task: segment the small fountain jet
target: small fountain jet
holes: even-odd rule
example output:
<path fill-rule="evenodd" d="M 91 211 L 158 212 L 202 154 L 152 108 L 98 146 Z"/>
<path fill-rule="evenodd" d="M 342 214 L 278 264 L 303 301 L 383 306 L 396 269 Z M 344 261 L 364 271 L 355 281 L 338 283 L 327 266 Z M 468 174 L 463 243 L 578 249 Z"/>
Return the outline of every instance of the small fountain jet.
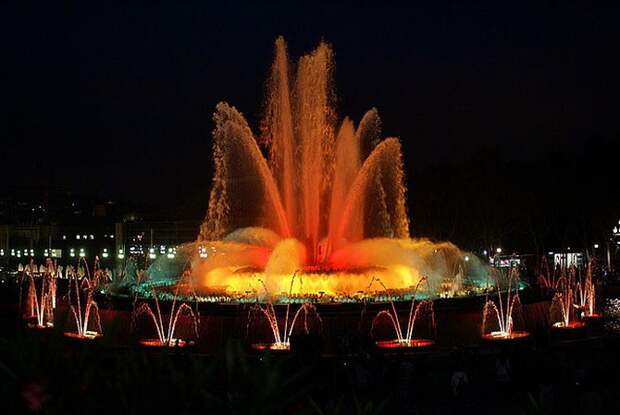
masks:
<path fill-rule="evenodd" d="M 589 260 L 585 271 L 585 278 L 581 279 L 581 273 L 579 273 L 579 277 L 576 286 L 576 295 L 578 308 L 581 309 L 581 317 L 586 320 L 591 319 L 597 319 L 602 317 L 602 314 L 596 312 L 596 291 L 592 273 L 592 260 Z"/>
<path fill-rule="evenodd" d="M 395 340 L 385 341 L 376 341 L 377 347 L 384 348 L 411 347 L 417 347 L 430 346 L 435 342 L 432 339 L 414 338 L 414 328 L 421 314 L 426 313 L 430 321 L 431 332 L 434 335 L 435 330 L 434 309 L 432 300 L 426 300 L 419 302 L 416 306 L 416 295 L 422 282 L 427 282 L 427 278 L 423 277 L 417 283 L 413 291 L 406 332 L 403 332 L 397 310 L 394 301 L 390 300 L 391 309 L 380 311 L 373 320 L 371 329 L 371 333 L 374 333 L 375 327 L 382 318 L 387 317 L 392 324 L 397 337 Z M 373 282 L 379 283 L 387 293 L 388 289 L 380 279 L 373 277 L 370 284 L 371 286 Z"/>
<path fill-rule="evenodd" d="M 145 346 L 168 347 L 183 347 L 188 344 L 188 340 L 175 336 L 179 319 L 185 317 L 190 320 L 196 339 L 198 336 L 198 320 L 197 313 L 186 303 L 182 303 L 177 308 L 177 299 L 179 292 L 180 282 L 175 290 L 169 317 L 167 324 L 165 324 L 162 314 L 157 294 L 152 287 L 151 288 L 155 304 L 155 313 L 147 302 L 140 303 L 135 309 L 134 316 L 136 318 L 145 313 L 150 318 L 154 325 L 157 335 L 156 339 L 141 339 L 139 343 Z M 189 273 L 186 270 L 185 277 L 189 277 Z"/>
<path fill-rule="evenodd" d="M 514 329 L 514 321 L 517 313 L 520 313 L 521 301 L 518 293 L 519 287 L 519 277 L 517 268 L 512 268 L 508 272 L 507 285 L 504 299 L 502 295 L 500 282 L 498 274 L 496 272 L 497 303 L 491 299 L 487 299 L 483 308 L 483 316 L 481 329 L 482 333 L 482 338 L 486 340 L 510 340 L 528 337 L 530 332 L 524 331 L 518 331 Z"/>
<path fill-rule="evenodd" d="M 98 256 L 96 256 L 92 275 L 85 259 L 80 257 L 76 273 L 71 269 L 68 270 L 69 285 L 68 300 L 69 298 L 70 315 L 75 323 L 75 331 L 68 331 L 63 334 L 67 337 L 83 340 L 92 340 L 102 335 L 98 306 L 93 297 L 94 291 L 98 285 L 102 270 L 100 269 Z"/>
<path fill-rule="evenodd" d="M 56 304 L 56 273 L 54 264 L 50 259 L 41 273 L 31 259 L 31 262 L 23 268 L 22 275 L 22 283 L 25 276 L 29 283 L 27 301 L 28 313 L 25 317 L 34 321 L 29 323 L 29 327 L 39 329 L 52 328 L 54 324 L 54 311 Z M 34 276 L 35 272 L 40 274 L 40 288 L 38 293 Z M 21 302 L 21 282 L 20 284 L 20 304 Z"/>
<path fill-rule="evenodd" d="M 565 267 L 561 268 L 560 281 L 558 285 L 558 290 L 553 297 L 550 309 L 550 319 L 553 328 L 560 329 L 574 329 L 583 327 L 585 323 L 577 320 L 575 314 L 575 287 L 577 287 L 575 266 L 570 264 L 567 271 Z"/>
<path fill-rule="evenodd" d="M 253 348 L 261 350 L 267 349 L 276 350 L 290 350 L 290 338 L 300 315 L 303 311 L 304 332 L 309 333 L 308 318 L 309 313 L 314 313 L 319 323 L 323 324 L 314 305 L 308 302 L 304 302 L 297 310 L 290 320 L 291 304 L 291 299 L 293 295 L 293 288 L 295 279 L 299 278 L 300 284 L 303 284 L 303 280 L 298 275 L 298 271 L 292 274 L 289 292 L 286 302 L 284 321 L 284 325 L 281 330 L 279 325 L 275 308 L 273 298 L 269 293 L 262 279 L 258 279 L 264 288 L 267 300 L 266 304 L 262 305 L 257 302 L 250 310 L 250 315 L 255 312 L 261 313 L 266 319 L 272 332 L 274 341 L 273 343 L 257 343 L 252 345 Z M 252 319 L 248 318 L 248 331 Z"/>

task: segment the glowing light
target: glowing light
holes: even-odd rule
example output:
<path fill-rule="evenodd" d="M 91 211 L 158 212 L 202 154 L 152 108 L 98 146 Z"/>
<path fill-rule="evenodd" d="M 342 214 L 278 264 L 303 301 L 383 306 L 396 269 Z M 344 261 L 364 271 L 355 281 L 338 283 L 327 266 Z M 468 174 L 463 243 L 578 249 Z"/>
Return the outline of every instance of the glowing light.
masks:
<path fill-rule="evenodd" d="M 85 252 L 84 248 L 80 248 L 79 256 L 81 257 L 85 257 Z"/>
<path fill-rule="evenodd" d="M 483 253 L 485 256 L 489 253 L 488 252 L 487 250 L 484 250 Z"/>
<path fill-rule="evenodd" d="M 597 249 L 599 248 L 599 244 L 594 244 L 594 248 Z"/>
<path fill-rule="evenodd" d="M 498 254 L 502 252 L 502 248 L 498 247 L 496 250 L 496 251 Z"/>
<path fill-rule="evenodd" d="M 199 256 L 202 258 L 206 258 L 208 257 L 207 248 L 205 247 L 200 247 L 199 250 Z"/>
<path fill-rule="evenodd" d="M 156 256 L 154 248 L 150 248 L 149 251 L 149 258 L 152 259 L 156 259 Z"/>
<path fill-rule="evenodd" d="M 75 257 L 75 250 L 76 249 L 72 248 L 70 250 L 70 255 L 71 257 Z"/>
<path fill-rule="evenodd" d="M 469 261 L 469 256 L 465 256 L 464 259 L 465 261 Z"/>
<path fill-rule="evenodd" d="M 80 235 L 76 235 L 76 239 L 79 240 L 80 239 Z"/>

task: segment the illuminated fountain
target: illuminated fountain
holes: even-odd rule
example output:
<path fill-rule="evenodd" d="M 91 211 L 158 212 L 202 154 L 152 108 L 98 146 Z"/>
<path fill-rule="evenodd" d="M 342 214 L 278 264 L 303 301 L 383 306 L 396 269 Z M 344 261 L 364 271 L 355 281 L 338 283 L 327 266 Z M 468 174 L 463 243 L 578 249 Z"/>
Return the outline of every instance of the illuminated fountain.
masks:
<path fill-rule="evenodd" d="M 396 137 L 381 139 L 381 122 L 376 109 L 368 111 L 357 126 L 347 116 L 339 122 L 334 108 L 333 53 L 329 44 L 322 43 L 308 55 L 302 56 L 294 66 L 289 60 L 285 41 L 279 37 L 275 43 L 275 58 L 272 67 L 260 136 L 256 138 L 242 114 L 235 108 L 223 102 L 215 106 L 213 139 L 214 174 L 207 213 L 196 241 L 175 248 L 175 255 L 160 255 L 148 269 L 148 283 L 139 284 L 135 290 L 145 296 L 150 295 L 150 285 L 173 288 L 188 260 L 202 301 L 254 302 L 253 288 L 261 279 L 269 291 L 286 302 L 287 284 L 296 270 L 303 274 L 304 284 L 297 296 L 313 301 L 344 302 L 373 300 L 365 290 L 371 277 L 376 276 L 392 291 L 408 301 L 423 274 L 433 294 L 438 295 L 445 279 L 453 279 L 455 270 L 470 258 L 454 289 L 448 289 L 450 296 L 482 294 L 487 288 L 484 283 L 488 270 L 474 255 L 466 255 L 451 243 L 410 238 L 400 141 Z M 468 281 L 469 286 L 463 288 L 462 281 Z M 188 292 L 181 288 L 180 296 Z"/>
<path fill-rule="evenodd" d="M 154 300 L 156 313 L 152 309 L 147 302 L 143 302 L 136 306 L 134 310 L 134 321 L 138 319 L 141 315 L 146 315 L 153 324 L 158 338 L 152 338 L 142 339 L 138 342 L 143 346 L 156 347 L 185 347 L 188 343 L 193 344 L 186 338 L 180 338 L 174 334 L 177 332 L 177 325 L 185 320 L 189 320 L 196 338 L 198 337 L 198 319 L 192 308 L 187 303 L 183 303 L 177 306 L 178 291 L 182 284 L 177 284 L 167 322 L 163 319 L 158 297 L 154 290 L 152 296 Z"/>
<path fill-rule="evenodd" d="M 488 298 L 483 307 L 483 316 L 481 330 L 483 340 L 511 340 L 524 338 L 529 336 L 529 332 L 522 330 L 515 330 L 515 320 L 522 322 L 521 309 L 521 302 L 518 291 L 519 283 L 519 276 L 517 268 L 512 268 L 508 271 L 507 284 L 505 288 L 505 293 L 503 296 L 500 280 L 496 272 L 497 301 Z"/>
<path fill-rule="evenodd" d="M 433 304 L 432 300 L 425 300 L 421 301 L 416 304 L 416 294 L 421 283 L 427 281 L 424 276 L 417 284 L 414 290 L 409 310 L 407 326 L 406 332 L 403 332 L 397 310 L 394 301 L 390 300 L 391 309 L 380 311 L 373 320 L 370 334 L 374 334 L 376 325 L 382 320 L 386 318 L 392 325 L 396 335 L 396 339 L 385 341 L 376 341 L 377 346 L 381 348 L 396 348 L 419 347 L 430 346 L 435 342 L 431 337 L 435 337 L 435 322 Z M 429 338 L 414 337 L 414 333 L 418 334 L 415 329 L 422 318 L 426 321 L 430 328 L 426 334 L 430 334 Z M 371 285 L 375 281 L 382 285 L 386 292 L 389 291 L 380 279 L 373 278 Z"/>
<path fill-rule="evenodd" d="M 291 278 L 289 293 L 286 302 L 282 327 L 280 327 L 274 304 L 274 298 L 269 293 L 265 285 L 264 288 L 267 300 L 264 305 L 257 302 L 250 310 L 248 321 L 248 333 L 253 320 L 252 315 L 257 313 L 263 316 L 267 321 L 273 337 L 273 343 L 255 343 L 251 346 L 258 350 L 263 350 L 267 349 L 274 350 L 290 350 L 290 338 L 292 334 L 299 317 L 303 312 L 303 325 L 304 331 L 307 335 L 309 331 L 308 317 L 311 312 L 320 326 L 322 322 L 314 305 L 308 302 L 302 303 L 290 319 L 291 307 L 291 300 L 293 296 L 293 288 L 295 280 L 298 275 L 296 271 Z M 303 280 L 299 276 L 299 285 L 303 287 Z M 258 280 L 262 283 L 264 281 Z"/>
<path fill-rule="evenodd" d="M 571 264 L 568 268 L 562 267 L 558 290 L 554 296 L 550 308 L 550 321 L 554 329 L 574 329 L 584 327 L 585 323 L 577 320 L 575 314 L 576 309 L 574 299 L 574 288 L 576 285 L 575 267 Z"/>
<path fill-rule="evenodd" d="M 56 303 L 56 274 L 54 264 L 48 260 L 47 265 L 44 269 L 39 269 L 32 261 L 23 268 L 22 275 L 22 282 L 20 282 L 20 305 L 21 303 L 21 288 L 24 276 L 28 279 L 27 312 L 25 317 L 33 322 L 28 323 L 28 327 L 39 329 L 53 328 L 54 324 L 54 311 Z M 40 286 L 38 292 L 34 274 L 39 273 Z"/>
<path fill-rule="evenodd" d="M 68 293 L 70 316 L 75 324 L 75 331 L 66 331 L 64 335 L 70 338 L 82 340 L 92 340 L 102 335 L 98 306 L 93 297 L 94 292 L 98 285 L 102 272 L 99 265 L 99 259 L 96 257 L 92 275 L 85 259 L 80 257 L 76 273 L 72 269 L 68 269 L 67 276 L 69 280 L 69 284 Z M 83 267 L 79 266 L 83 263 Z"/>

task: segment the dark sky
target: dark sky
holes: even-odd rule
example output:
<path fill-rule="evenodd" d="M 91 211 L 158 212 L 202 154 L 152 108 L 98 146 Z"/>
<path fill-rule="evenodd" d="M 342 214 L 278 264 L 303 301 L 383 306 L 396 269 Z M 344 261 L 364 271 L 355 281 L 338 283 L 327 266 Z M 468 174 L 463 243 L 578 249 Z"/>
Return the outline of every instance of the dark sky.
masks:
<path fill-rule="evenodd" d="M 410 180 L 435 166 L 466 165 L 482 154 L 522 163 L 539 162 L 559 152 L 576 164 L 590 146 L 603 154 L 618 149 L 617 99 L 620 93 L 618 46 L 620 13 L 614 9 L 568 6 L 566 2 L 515 2 L 512 6 L 475 2 L 468 5 L 416 6 L 384 2 L 323 4 L 319 2 L 247 3 L 235 2 L 172 2 L 146 7 L 59 7 L 51 2 L 4 4 L 1 9 L 2 45 L 2 98 L 6 107 L 0 161 L 3 185 L 53 184 L 142 202 L 195 215 L 205 209 L 211 177 L 211 114 L 217 101 L 226 100 L 244 112 L 256 128 L 276 35 L 285 35 L 293 58 L 311 49 L 322 37 L 334 44 L 339 115 L 351 115 L 357 122 L 367 108 L 378 106 L 386 134 L 402 137 Z M 416 193 L 416 183 L 410 183 L 410 192 Z"/>

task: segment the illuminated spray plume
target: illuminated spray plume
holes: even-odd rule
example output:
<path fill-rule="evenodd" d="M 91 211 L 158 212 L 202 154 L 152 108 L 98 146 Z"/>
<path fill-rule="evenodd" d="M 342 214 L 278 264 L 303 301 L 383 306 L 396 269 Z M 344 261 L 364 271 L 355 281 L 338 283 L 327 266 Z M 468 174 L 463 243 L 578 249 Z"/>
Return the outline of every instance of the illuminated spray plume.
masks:
<path fill-rule="evenodd" d="M 428 280 L 422 277 L 417 284 L 414 290 L 409 310 L 406 331 L 403 331 L 400 320 L 394 301 L 389 301 L 391 309 L 380 311 L 373 320 L 370 333 L 374 333 L 376 327 L 382 320 L 387 319 L 392 325 L 396 335 L 396 339 L 391 341 L 377 341 L 377 345 L 384 348 L 405 347 L 417 347 L 428 346 L 434 343 L 435 331 L 435 322 L 433 302 L 430 300 L 425 300 L 416 302 L 416 296 L 420 284 Z M 421 338 L 415 330 L 422 318 L 428 327 L 426 331 L 427 338 Z M 375 282 L 379 283 L 387 292 L 388 290 L 381 280 L 373 277 L 370 284 L 371 286 Z"/>

